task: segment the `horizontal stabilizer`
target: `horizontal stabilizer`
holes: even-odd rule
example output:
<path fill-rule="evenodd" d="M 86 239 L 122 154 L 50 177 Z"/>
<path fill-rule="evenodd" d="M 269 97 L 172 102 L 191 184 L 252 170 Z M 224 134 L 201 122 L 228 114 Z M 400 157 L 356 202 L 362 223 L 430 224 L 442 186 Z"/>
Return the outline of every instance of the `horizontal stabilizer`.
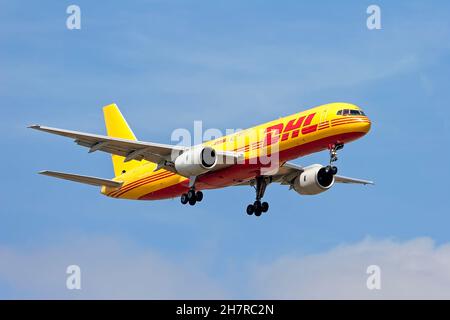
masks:
<path fill-rule="evenodd" d="M 103 186 L 115 188 L 119 187 L 124 183 L 120 182 L 111 180 L 88 176 L 79 175 L 59 172 L 51 171 L 42 171 L 38 173 L 45 175 L 53 177 L 72 181 L 91 185 L 98 186 Z"/>

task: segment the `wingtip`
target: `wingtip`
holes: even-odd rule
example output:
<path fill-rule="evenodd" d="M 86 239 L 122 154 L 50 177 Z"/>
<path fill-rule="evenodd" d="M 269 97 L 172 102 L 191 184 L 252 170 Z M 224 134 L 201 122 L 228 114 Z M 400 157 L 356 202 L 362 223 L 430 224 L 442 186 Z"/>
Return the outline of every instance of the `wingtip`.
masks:
<path fill-rule="evenodd" d="M 41 126 L 37 124 L 32 124 L 34 125 L 30 125 L 26 128 L 36 129 L 39 129 Z"/>
<path fill-rule="evenodd" d="M 39 171 L 38 174 L 43 174 L 44 175 L 48 173 L 50 171 L 46 170 L 41 170 L 43 171 Z"/>

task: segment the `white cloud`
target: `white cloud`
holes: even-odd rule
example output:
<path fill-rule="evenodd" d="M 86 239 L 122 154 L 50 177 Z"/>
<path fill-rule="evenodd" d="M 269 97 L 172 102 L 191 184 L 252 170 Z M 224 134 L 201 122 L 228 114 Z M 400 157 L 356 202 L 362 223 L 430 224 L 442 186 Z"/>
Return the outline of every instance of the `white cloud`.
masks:
<path fill-rule="evenodd" d="M 197 299 L 203 297 L 222 298 L 226 295 L 216 284 L 199 270 L 188 267 L 193 261 L 172 261 L 162 257 L 151 250 L 138 250 L 115 240 L 97 238 L 73 242 L 29 252 L 15 250 L 7 247 L 0 247 L 0 283 L 6 283 L 16 293 L 14 298 L 59 298 L 70 299 L 74 298 L 97 299 L 162 299 L 166 298 Z M 73 264 L 81 266 L 81 290 L 66 290 L 66 267 Z"/>
<path fill-rule="evenodd" d="M 450 244 L 436 246 L 430 238 L 418 238 L 406 242 L 366 239 L 358 243 L 339 246 L 327 252 L 303 256 L 293 254 L 278 258 L 271 262 L 241 261 L 241 265 L 233 268 L 224 267 L 224 274 L 208 274 L 203 260 L 198 258 L 198 254 L 189 255 L 183 254 L 184 259 L 167 259 L 152 250 L 134 247 L 115 240 L 95 238 L 63 243 L 54 247 L 26 251 L 4 246 L 0 248 L 0 284 L 6 284 L 13 293 L 2 297 L 2 290 L 0 285 L 0 298 L 71 298 L 177 299 L 251 298 L 298 299 L 395 299 L 399 298 L 410 299 L 450 299 Z M 72 264 L 80 265 L 82 272 L 82 291 L 70 291 L 65 288 L 66 267 Z M 366 286 L 366 268 L 374 264 L 381 267 L 381 290 L 368 290 Z"/>
<path fill-rule="evenodd" d="M 302 257 L 288 256 L 280 258 L 276 261 L 257 269 L 253 284 L 254 290 L 260 293 L 260 298 L 319 299 L 375 299 L 379 298 L 388 299 L 450 299 L 450 244 L 435 246 L 432 240 L 428 238 L 419 238 L 406 242 L 400 243 L 389 240 L 379 241 L 368 239 L 356 244 L 340 246 L 326 253 Z M 381 269 L 381 290 L 368 290 L 366 286 L 367 277 L 366 270 L 369 265 L 378 265 Z"/>

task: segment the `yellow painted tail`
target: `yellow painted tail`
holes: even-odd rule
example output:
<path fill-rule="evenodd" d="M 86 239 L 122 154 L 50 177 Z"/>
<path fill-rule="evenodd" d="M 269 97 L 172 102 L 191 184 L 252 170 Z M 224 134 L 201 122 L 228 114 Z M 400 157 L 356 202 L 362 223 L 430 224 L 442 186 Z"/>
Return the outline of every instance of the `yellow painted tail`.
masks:
<path fill-rule="evenodd" d="M 137 140 L 135 136 L 116 104 L 111 104 L 103 107 L 104 118 L 108 136 L 116 138 L 120 138 L 130 140 Z M 114 171 L 116 177 L 121 175 L 143 164 L 144 163 L 134 160 L 128 162 L 124 162 L 124 157 L 116 155 L 112 155 L 112 159 Z"/>

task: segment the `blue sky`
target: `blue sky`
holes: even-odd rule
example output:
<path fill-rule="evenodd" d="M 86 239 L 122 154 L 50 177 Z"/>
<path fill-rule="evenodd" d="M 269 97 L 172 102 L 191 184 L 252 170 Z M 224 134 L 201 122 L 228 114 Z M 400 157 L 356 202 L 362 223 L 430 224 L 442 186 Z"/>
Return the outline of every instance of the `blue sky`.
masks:
<path fill-rule="evenodd" d="M 450 297 L 450 286 L 442 288 L 442 283 L 450 283 L 449 225 L 448 200 L 450 121 L 448 110 L 450 78 L 450 4 L 446 1 L 377 1 L 382 13 L 382 30 L 369 31 L 366 27 L 366 8 L 374 2 L 366 1 L 282 1 L 161 1 L 109 2 L 0 1 L 0 75 L 2 167 L 0 226 L 0 298 L 88 297 L 189 298 L 223 297 L 228 298 L 298 297 L 412 297 L 416 294 Z M 258 219 L 245 215 L 245 206 L 255 198 L 253 189 L 244 187 L 207 191 L 203 202 L 195 207 L 180 206 L 179 199 L 151 202 L 118 201 L 101 196 L 95 188 L 36 175 L 42 169 L 66 171 L 109 178 L 113 173 L 109 155 L 101 153 L 88 154 L 69 140 L 29 130 L 26 126 L 33 123 L 104 134 L 101 106 L 114 102 L 118 104 L 139 139 L 169 144 L 174 128 L 192 129 L 194 120 L 202 120 L 204 128 L 244 128 L 328 102 L 345 101 L 361 106 L 374 122 L 368 136 L 345 147 L 338 162 L 341 174 L 376 180 L 374 187 L 340 185 L 316 197 L 301 196 L 283 186 L 271 185 L 264 196 L 271 206 L 270 213 Z M 364 284 L 366 265 L 380 263 L 388 280 L 380 293 L 359 289 L 358 281 Z M 83 289 L 79 292 L 65 290 L 65 266 L 78 263 L 83 271 Z M 82 8 L 82 30 L 66 30 L 66 7 L 74 2 Z M 298 164 L 326 163 L 328 156 L 326 152 L 296 160 Z M 422 274 L 435 274 L 434 279 L 421 279 Z M 343 256 L 355 263 L 342 264 Z M 397 257 L 404 257 L 401 263 L 394 263 Z M 271 284 L 270 290 L 260 285 Z"/>

